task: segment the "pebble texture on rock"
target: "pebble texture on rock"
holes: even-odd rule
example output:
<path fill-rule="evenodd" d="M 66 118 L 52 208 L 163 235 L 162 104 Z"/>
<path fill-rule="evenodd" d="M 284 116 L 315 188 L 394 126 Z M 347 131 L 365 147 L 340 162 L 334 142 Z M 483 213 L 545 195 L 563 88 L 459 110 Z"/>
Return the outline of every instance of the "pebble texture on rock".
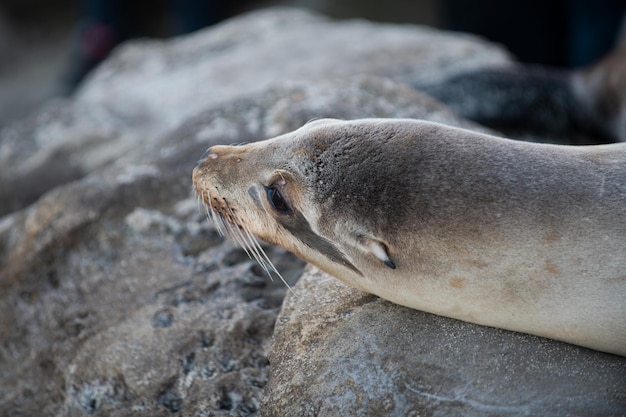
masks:
<path fill-rule="evenodd" d="M 307 415 L 315 415 L 316 397 L 293 399 L 294 389 L 277 392 L 279 371 L 287 376 L 292 368 L 279 369 L 282 329 L 270 363 L 268 353 L 274 324 L 287 289 L 279 280 L 270 281 L 241 249 L 219 237 L 191 194 L 191 172 L 197 159 L 211 145 L 256 141 L 291 130 L 314 118 L 408 117 L 422 118 L 474 129 L 483 128 L 460 119 L 434 100 L 406 86 L 403 76 L 437 77 L 468 67 L 507 65 L 510 61 L 504 50 L 472 37 L 414 27 L 352 22 L 336 23 L 298 11 L 275 9 L 244 16 L 190 36 L 165 42 L 139 41 L 122 46 L 87 82 L 75 98 L 52 103 L 37 114 L 0 132 L 0 213 L 6 213 L 0 220 L 0 416 L 258 416 L 270 368 L 275 374 L 265 402 L 268 415 L 286 415 L 271 404 L 291 404 L 285 413 L 304 403 Z M 448 398 L 469 398 L 473 387 L 489 387 L 488 378 L 459 386 L 453 374 L 445 376 L 445 364 L 417 370 L 405 389 Z M 268 255 L 293 286 L 305 265 L 283 250 L 267 246 Z M 328 306 L 328 343 L 340 336 L 332 331 L 343 314 L 313 291 L 299 294 L 303 314 L 311 303 Z M 581 370 L 600 380 L 625 362 L 613 359 L 617 365 L 581 353 Z M 400 313 L 364 294 L 350 293 L 337 306 L 365 297 L 373 316 Z M 479 363 L 481 339 L 473 336 L 482 329 L 435 318 L 456 331 L 467 330 L 474 346 L 468 352 Z M 366 389 L 383 390 L 367 383 L 346 387 L 344 399 L 347 407 L 353 392 L 361 392 L 361 404 L 366 408 Z M 435 408 L 437 398 L 407 393 L 405 406 L 390 398 L 379 407 L 406 407 L 417 396 Z M 517 381 L 538 376 L 545 361 L 529 372 L 522 365 L 512 368 Z M 496 406 L 501 404 L 487 392 L 475 401 Z M 579 349 L 567 347 L 565 359 L 578 361 Z M 561 374 L 563 364 L 555 360 L 546 372 Z M 439 392 L 424 385 L 440 374 Z M 519 347 L 532 346 L 527 337 L 516 335 Z M 364 349 L 382 342 L 374 338 L 362 343 Z M 534 360 L 534 352 L 526 352 L 520 363 Z M 373 370 L 372 379 L 386 375 L 380 370 Z M 384 365 L 391 370 L 405 359 Z M 346 330 L 346 338 L 359 330 Z"/>

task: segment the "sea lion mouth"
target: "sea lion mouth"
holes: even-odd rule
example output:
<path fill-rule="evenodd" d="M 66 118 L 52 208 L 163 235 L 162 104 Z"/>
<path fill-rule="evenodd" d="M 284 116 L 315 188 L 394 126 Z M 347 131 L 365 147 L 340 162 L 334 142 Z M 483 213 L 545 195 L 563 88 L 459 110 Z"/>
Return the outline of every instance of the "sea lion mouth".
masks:
<path fill-rule="evenodd" d="M 199 197 L 207 210 L 207 214 L 211 220 L 216 226 L 221 235 L 226 235 L 233 237 L 233 230 L 245 230 L 244 223 L 236 213 L 236 209 L 232 207 L 229 204 L 226 198 L 221 196 L 218 191 L 213 195 L 208 191 L 202 191 Z"/>
<path fill-rule="evenodd" d="M 273 279 L 272 273 L 276 274 L 291 292 L 291 288 L 273 264 L 265 252 L 257 238 L 252 234 L 241 217 L 237 214 L 237 210 L 228 203 L 228 200 L 220 195 L 217 188 L 213 194 L 207 190 L 199 188 L 195 183 L 194 189 L 198 200 L 198 205 L 202 204 L 205 209 L 207 216 L 216 227 L 220 235 L 229 237 L 242 247 L 248 256 L 252 259 L 256 260 L 271 279 Z"/>
<path fill-rule="evenodd" d="M 244 229 L 243 224 L 238 215 L 235 214 L 236 210 L 229 205 L 227 199 L 223 198 L 217 191 L 213 194 L 208 190 L 201 189 L 196 185 L 195 190 L 194 190 L 198 199 L 198 204 L 202 203 L 208 217 L 216 227 L 220 235 L 232 237 L 234 230 L 240 230 Z"/>

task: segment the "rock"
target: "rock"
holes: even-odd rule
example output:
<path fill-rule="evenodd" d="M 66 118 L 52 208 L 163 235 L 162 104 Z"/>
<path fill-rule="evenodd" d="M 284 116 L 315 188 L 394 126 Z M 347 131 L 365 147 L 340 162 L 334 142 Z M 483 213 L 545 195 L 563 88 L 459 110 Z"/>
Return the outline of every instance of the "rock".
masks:
<path fill-rule="evenodd" d="M 451 34 L 423 27 L 375 24 L 363 21 L 336 22 L 301 11 L 286 9 L 269 9 L 236 18 L 195 34 L 168 41 L 138 40 L 123 44 L 85 83 L 73 99 L 56 101 L 32 117 L 0 130 L 0 214 L 6 214 L 30 204 L 46 191 L 87 174 L 130 152 L 139 144 L 155 144 L 164 132 L 174 128 L 190 117 L 214 105 L 265 91 L 270 86 L 291 81 L 302 83 L 360 75 L 382 76 L 399 82 L 437 82 L 457 73 L 485 67 L 501 67 L 509 65 L 511 60 L 503 49 L 468 35 Z M 353 104 L 358 105 L 358 98 L 347 97 Z"/>
<path fill-rule="evenodd" d="M 153 141 L 139 144 L 124 156 L 77 181 L 53 189 L 29 207 L 0 219 L 0 415 L 126 416 L 133 415 L 258 415 L 269 366 L 267 355 L 273 328 L 286 288 L 276 277 L 271 282 L 243 250 L 221 240 L 191 197 L 191 169 L 204 150 L 212 144 L 251 141 L 288 131 L 314 117 L 340 117 L 395 116 L 425 118 L 481 129 L 454 117 L 449 111 L 426 96 L 392 81 L 369 76 L 342 80 L 283 84 L 265 91 L 208 108 Z M 303 262 L 277 248 L 265 247 L 284 277 L 293 284 L 302 271 Z"/>
<path fill-rule="evenodd" d="M 310 266 L 285 301 L 277 323 L 270 355 L 270 379 L 266 388 L 261 414 L 266 417 L 351 416 L 616 416 L 626 414 L 626 359 L 616 356 L 534 336 L 471 324 L 402 307 L 349 287 Z"/>

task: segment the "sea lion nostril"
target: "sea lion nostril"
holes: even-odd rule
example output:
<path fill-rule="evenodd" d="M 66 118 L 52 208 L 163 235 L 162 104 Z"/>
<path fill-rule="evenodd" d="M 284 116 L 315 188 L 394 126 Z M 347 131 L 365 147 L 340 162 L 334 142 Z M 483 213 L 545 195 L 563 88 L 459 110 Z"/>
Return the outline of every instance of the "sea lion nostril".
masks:
<path fill-rule="evenodd" d="M 200 158 L 197 162 L 197 165 L 199 165 L 204 162 L 207 158 L 214 159 L 215 159 L 219 156 L 211 150 L 214 148 L 210 147 L 202 154 Z"/>

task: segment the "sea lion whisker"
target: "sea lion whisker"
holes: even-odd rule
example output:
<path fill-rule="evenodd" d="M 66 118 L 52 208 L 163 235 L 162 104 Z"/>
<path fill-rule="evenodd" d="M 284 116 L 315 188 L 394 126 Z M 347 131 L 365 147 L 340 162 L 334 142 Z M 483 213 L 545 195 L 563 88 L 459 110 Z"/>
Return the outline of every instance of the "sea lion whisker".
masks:
<path fill-rule="evenodd" d="M 295 294 L 295 293 L 292 288 L 285 279 L 282 275 L 273 264 L 271 260 L 270 260 L 265 252 L 260 246 L 257 241 L 257 246 L 265 260 L 269 265 L 271 269 L 279 278 L 289 291 L 293 294 Z M 268 272 L 268 274 L 271 279 L 271 276 Z"/>
<path fill-rule="evenodd" d="M 217 213 L 216 213 L 214 208 L 208 202 L 210 202 L 212 198 L 211 193 L 206 189 L 206 199 L 204 196 L 205 191 L 203 190 L 201 199 L 205 209 L 208 217 L 215 227 L 220 236 L 226 236 L 225 223 L 223 218 Z"/>
<path fill-rule="evenodd" d="M 240 245 L 244 250 L 250 259 L 257 259 L 255 253 L 254 255 L 253 249 L 249 246 L 248 242 L 245 241 L 243 236 L 240 231 L 239 231 L 236 237 L 234 237 L 235 239 Z"/>
<path fill-rule="evenodd" d="M 256 238 L 250 234 L 250 236 L 259 252 L 263 257 L 265 261 L 269 266 L 274 273 L 278 276 L 283 283 L 292 294 L 295 294 L 291 287 L 277 269 L 267 255 Z M 271 279 L 271 275 L 268 273 Z"/>
<path fill-rule="evenodd" d="M 240 216 L 236 214 L 234 210 L 227 204 L 225 198 L 224 200 L 225 206 L 229 212 L 230 218 L 234 224 L 229 226 L 230 235 L 240 243 L 240 244 L 246 251 L 250 250 L 253 251 L 252 245 L 250 243 L 248 238 L 250 235 L 245 226 L 245 222 L 243 222 Z M 243 228 L 246 233 L 245 235 L 242 231 Z M 251 258 L 254 256 L 250 256 Z"/>
<path fill-rule="evenodd" d="M 202 209 L 203 207 L 208 219 L 209 218 L 213 223 L 213 220 L 209 211 L 209 208 L 205 201 L 204 195 L 205 191 L 203 190 L 199 193 L 196 189 L 196 193 L 198 210 L 201 211 L 200 205 L 202 205 Z"/>
<path fill-rule="evenodd" d="M 218 217 L 212 208 L 207 202 L 211 200 L 211 196 L 209 190 L 203 190 L 202 193 L 201 199 L 208 217 L 214 225 L 220 236 L 225 236 L 225 232 L 222 226 L 222 221 L 217 218 Z M 206 199 L 204 194 L 206 191 Z"/>
<path fill-rule="evenodd" d="M 234 240 L 238 244 L 242 247 L 250 259 L 255 259 L 268 276 L 273 280 L 271 273 L 272 271 L 280 276 L 280 275 L 274 266 L 264 254 L 262 249 L 256 240 L 245 227 L 240 225 L 246 224 L 241 219 L 223 199 L 225 210 L 230 216 L 232 223 L 225 220 L 221 210 L 220 209 L 219 217 L 225 226 L 228 236 Z M 289 285 L 285 283 L 289 289 Z"/>
<path fill-rule="evenodd" d="M 246 253 L 250 259 L 258 259 L 254 253 L 253 248 L 251 248 L 249 244 L 246 240 L 244 236 L 239 228 L 231 225 L 229 225 L 229 237 L 239 244 Z"/>
<path fill-rule="evenodd" d="M 253 236 L 245 226 L 239 226 L 245 224 L 237 214 L 226 204 L 226 208 L 229 212 L 235 224 L 225 223 L 228 231 L 228 235 L 239 244 L 250 258 L 256 260 L 272 281 L 273 279 L 271 272 L 274 272 L 280 279 L 289 291 L 293 292 L 291 287 L 277 269 L 267 255 L 254 235 Z"/>
<path fill-rule="evenodd" d="M 221 212 L 221 210 L 215 211 L 215 208 L 212 208 L 212 213 L 214 217 L 217 228 L 220 235 L 225 236 L 229 235 L 228 231 L 229 225 L 229 224 L 223 216 Z"/>
<path fill-rule="evenodd" d="M 197 209 L 199 213 L 202 213 L 202 210 L 200 205 L 201 203 L 201 198 L 200 194 L 197 193 L 197 191 L 194 193 L 196 197 Z M 202 201 L 202 203 L 204 207 L 204 203 Z"/>
<path fill-rule="evenodd" d="M 223 219 L 213 211 L 210 211 L 211 220 L 213 221 L 219 234 L 223 237 L 227 235 L 227 233 L 225 229 L 225 223 Z"/>
<path fill-rule="evenodd" d="M 242 229 L 246 236 L 248 237 L 247 242 L 249 242 L 250 246 L 254 253 L 257 261 L 263 268 L 269 277 L 273 280 L 271 273 L 273 271 L 293 294 L 293 291 L 291 287 L 277 269 L 269 258 L 257 239 L 246 227 L 242 227 L 240 230 Z M 233 212 L 233 214 L 236 218 L 238 224 L 245 224 L 240 219 L 240 217 Z"/>
<path fill-rule="evenodd" d="M 246 242 L 250 247 L 252 251 L 254 259 L 260 264 L 272 281 L 273 279 L 271 272 L 277 272 L 273 265 L 267 262 L 263 257 L 261 253 L 263 250 L 258 243 L 252 237 L 247 230 L 245 230 L 247 238 Z"/>
<path fill-rule="evenodd" d="M 230 212 L 234 219 L 237 224 L 237 227 L 234 226 L 230 228 L 230 232 L 229 234 L 244 250 L 250 259 L 254 259 L 259 262 L 265 271 L 269 274 L 267 267 L 261 260 L 257 252 L 255 247 L 251 243 L 247 237 L 250 234 L 244 234 L 242 231 L 242 226 L 238 225 L 244 224 L 238 216 L 229 208 Z"/>

